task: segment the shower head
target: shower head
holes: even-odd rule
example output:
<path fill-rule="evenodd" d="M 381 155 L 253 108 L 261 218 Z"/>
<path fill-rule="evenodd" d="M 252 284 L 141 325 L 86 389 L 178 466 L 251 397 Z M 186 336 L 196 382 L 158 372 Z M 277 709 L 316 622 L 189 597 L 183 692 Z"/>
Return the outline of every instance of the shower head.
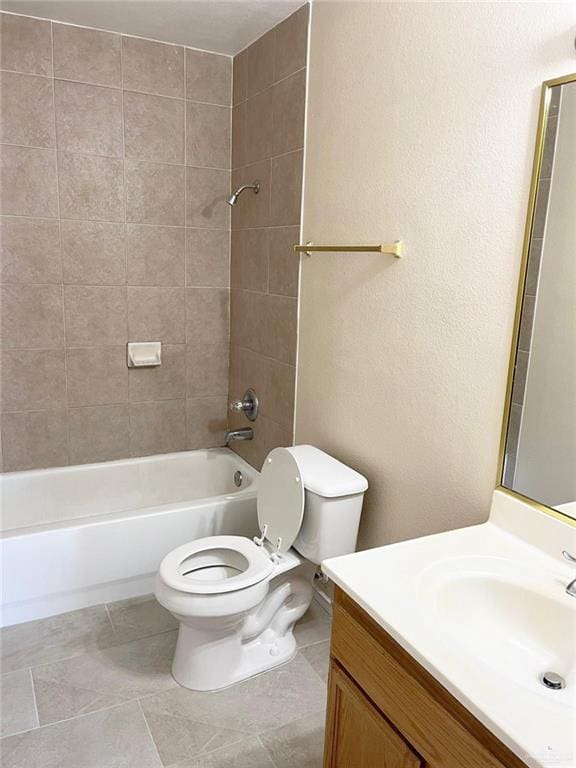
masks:
<path fill-rule="evenodd" d="M 230 206 L 235 206 L 241 193 L 247 189 L 252 189 L 255 195 L 259 193 L 260 187 L 260 182 L 256 180 L 251 184 L 247 184 L 240 187 L 229 196 L 226 201 Z"/>

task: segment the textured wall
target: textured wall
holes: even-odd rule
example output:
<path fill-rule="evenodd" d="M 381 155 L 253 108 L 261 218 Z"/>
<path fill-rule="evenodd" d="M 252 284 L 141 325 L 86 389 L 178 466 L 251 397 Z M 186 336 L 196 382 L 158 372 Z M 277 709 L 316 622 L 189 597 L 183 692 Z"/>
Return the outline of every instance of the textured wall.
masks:
<path fill-rule="evenodd" d="M 495 479 L 502 409 L 536 125 L 540 81 L 574 71 L 574 5 L 570 3 L 318 3 L 313 5 L 303 240 L 367 242 L 405 238 L 408 253 L 403 261 L 376 255 L 317 255 L 303 262 L 296 425 L 296 441 L 315 443 L 365 473 L 370 482 L 359 543 L 366 547 L 485 520 Z"/>
<path fill-rule="evenodd" d="M 250 385 L 261 400 L 261 415 L 253 425 L 254 441 L 231 444 L 234 449 L 259 469 L 266 454 L 277 445 L 292 445 L 297 334 L 299 260 L 291 248 L 299 240 L 304 132 L 308 6 L 304 6 L 234 58 L 234 93 L 232 155 L 232 187 L 258 180 L 262 185 L 259 195 L 244 191 L 232 213 L 231 263 L 231 323 L 230 396 L 237 400 Z M 232 415 L 231 422 L 234 427 L 249 426 L 244 415 Z"/>
<path fill-rule="evenodd" d="M 224 201 L 230 182 L 232 59 L 226 57 L 101 31 L 3 14 L 2 19 L 2 327 L 2 445 L 5 470 L 94 461 L 222 444 L 227 417 L 229 308 L 229 209 Z M 124 347 L 128 340 L 162 340 L 164 362 L 159 369 L 127 370 Z"/>

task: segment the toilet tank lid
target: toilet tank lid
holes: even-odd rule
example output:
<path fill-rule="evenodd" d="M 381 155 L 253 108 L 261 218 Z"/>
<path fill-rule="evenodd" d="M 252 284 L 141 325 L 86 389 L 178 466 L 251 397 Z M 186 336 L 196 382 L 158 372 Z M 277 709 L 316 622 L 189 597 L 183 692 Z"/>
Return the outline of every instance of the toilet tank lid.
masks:
<path fill-rule="evenodd" d="M 297 462 L 305 489 L 326 498 L 352 495 L 366 491 L 368 487 L 368 480 L 362 475 L 341 462 L 312 445 L 299 445 L 287 448 Z"/>

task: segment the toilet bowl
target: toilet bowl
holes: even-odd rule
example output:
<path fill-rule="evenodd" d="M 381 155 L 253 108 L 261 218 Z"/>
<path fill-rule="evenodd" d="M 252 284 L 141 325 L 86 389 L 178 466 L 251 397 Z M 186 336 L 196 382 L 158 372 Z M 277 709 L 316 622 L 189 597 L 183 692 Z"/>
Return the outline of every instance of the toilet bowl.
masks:
<path fill-rule="evenodd" d="M 259 482 L 257 508 L 261 536 L 251 539 L 242 536 L 224 535 L 202 538 L 177 547 L 162 560 L 156 579 L 156 598 L 180 623 L 172 671 L 175 680 L 185 687 L 203 691 L 223 688 L 290 660 L 297 651 L 292 627 L 308 609 L 313 596 L 312 579 L 315 568 L 325 557 L 354 551 L 363 496 L 368 483 L 362 476 L 311 445 L 274 449 L 265 460 Z"/>

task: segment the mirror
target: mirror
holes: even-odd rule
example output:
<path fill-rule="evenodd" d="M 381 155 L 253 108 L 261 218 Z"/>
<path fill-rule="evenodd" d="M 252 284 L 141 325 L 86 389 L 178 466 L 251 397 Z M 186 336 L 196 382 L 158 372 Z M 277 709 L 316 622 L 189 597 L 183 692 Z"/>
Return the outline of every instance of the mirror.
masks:
<path fill-rule="evenodd" d="M 520 283 L 501 452 L 501 486 L 576 520 L 576 74 L 544 83 Z"/>

